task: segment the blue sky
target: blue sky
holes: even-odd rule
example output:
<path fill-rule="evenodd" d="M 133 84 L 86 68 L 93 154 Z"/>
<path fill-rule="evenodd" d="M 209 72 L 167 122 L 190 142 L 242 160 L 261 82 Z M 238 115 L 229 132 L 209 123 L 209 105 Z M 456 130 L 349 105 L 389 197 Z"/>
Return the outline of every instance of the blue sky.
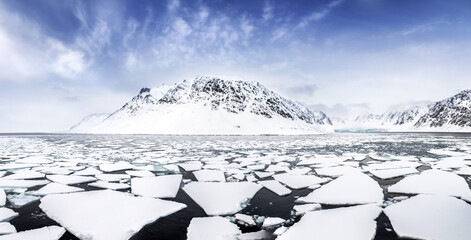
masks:
<path fill-rule="evenodd" d="M 153 87 L 164 83 L 171 84 L 200 75 L 209 75 L 258 81 L 281 94 L 336 117 L 348 117 L 365 112 L 380 112 L 400 103 L 410 104 L 418 101 L 443 99 L 471 86 L 471 1 L 402 0 L 264 1 L 181 0 L 157 1 L 113 1 L 1 0 L 0 6 L 0 132 L 31 131 L 54 131 L 66 129 L 88 114 L 114 111 L 135 95 L 141 87 Z"/>

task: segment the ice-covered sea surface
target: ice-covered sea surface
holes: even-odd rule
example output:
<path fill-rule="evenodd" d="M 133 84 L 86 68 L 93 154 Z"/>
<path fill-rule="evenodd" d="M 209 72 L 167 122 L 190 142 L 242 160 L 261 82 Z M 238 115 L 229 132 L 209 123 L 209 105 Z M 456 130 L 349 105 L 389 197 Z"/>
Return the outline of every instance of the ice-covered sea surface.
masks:
<path fill-rule="evenodd" d="M 43 239 L 273 239 L 398 239 L 405 238 L 428 239 L 471 239 L 471 134 L 385 133 L 337 133 L 312 136 L 177 136 L 155 135 L 78 135 L 64 134 L 18 135 L 8 134 L 0 135 L 0 239 L 18 239 L 30 235 Z"/>

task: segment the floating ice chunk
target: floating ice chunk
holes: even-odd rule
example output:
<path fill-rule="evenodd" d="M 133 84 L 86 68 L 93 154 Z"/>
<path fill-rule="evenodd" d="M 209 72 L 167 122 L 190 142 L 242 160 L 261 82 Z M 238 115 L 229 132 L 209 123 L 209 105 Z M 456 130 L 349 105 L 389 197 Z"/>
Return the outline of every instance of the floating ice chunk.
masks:
<path fill-rule="evenodd" d="M 223 171 L 215 170 L 197 170 L 199 171 L 194 171 L 193 173 L 197 180 L 201 182 L 213 182 L 211 181 L 218 182 L 224 182 L 226 181 L 225 176 Z"/>
<path fill-rule="evenodd" d="M 463 196 L 471 194 L 469 187 L 465 180 L 461 177 L 453 173 L 437 170 L 428 170 L 416 175 L 408 176 L 403 179 L 397 183 L 389 187 L 388 190 L 390 192 L 401 193 L 408 193 L 412 194 L 421 193 L 425 193 L 442 195 L 455 196 Z"/>
<path fill-rule="evenodd" d="M 96 181 L 96 178 L 92 177 L 84 176 L 62 175 L 47 175 L 46 178 L 54 182 L 55 182 L 68 185 L 70 184 L 74 184 L 85 183 Z"/>
<path fill-rule="evenodd" d="M 415 168 L 394 168 L 396 169 L 373 170 L 368 171 L 375 176 L 381 179 L 388 179 L 411 174 L 415 173 L 419 173 L 418 172 Z"/>
<path fill-rule="evenodd" d="M 0 235 L 16 233 L 17 232 L 15 227 L 13 225 L 8 222 L 1 222 L 0 225 Z"/>
<path fill-rule="evenodd" d="M 464 167 L 460 168 L 458 171 L 454 172 L 457 174 L 471 176 L 471 167 Z"/>
<path fill-rule="evenodd" d="M 136 167 L 128 162 L 123 161 L 119 161 L 119 162 L 104 164 L 100 165 L 99 167 L 101 171 L 108 172 L 118 171 L 123 170 L 127 170 L 135 168 Z"/>
<path fill-rule="evenodd" d="M 257 171 L 258 170 L 264 170 L 266 166 L 265 164 L 253 164 L 255 165 L 251 165 L 247 166 L 248 169 Z"/>
<path fill-rule="evenodd" d="M 117 190 L 122 190 L 130 188 L 131 187 L 127 184 L 123 183 L 114 183 L 100 180 L 100 181 L 93 182 L 88 184 L 89 186 L 106 189 Z"/>
<path fill-rule="evenodd" d="M 17 179 L 10 180 L 6 180 L 0 179 L 0 188 L 27 188 L 44 185 L 48 184 L 50 182 L 47 180 L 15 180 Z"/>
<path fill-rule="evenodd" d="M 269 167 L 265 169 L 265 172 L 280 172 L 289 171 L 290 169 L 285 165 L 281 163 L 274 165 L 267 166 Z"/>
<path fill-rule="evenodd" d="M 253 216 L 251 216 L 244 214 L 235 214 L 235 218 L 240 221 L 241 221 L 250 226 L 255 226 L 256 224 L 252 217 Z"/>
<path fill-rule="evenodd" d="M 293 208 L 295 215 L 302 215 L 310 211 L 312 211 L 317 210 L 321 208 L 321 204 L 315 203 L 311 204 L 309 204 L 295 205 Z"/>
<path fill-rule="evenodd" d="M 294 239 L 305 239 L 307 235 L 311 239 L 318 239 L 341 240 L 349 239 L 350 240 L 358 240 L 373 239 L 376 231 L 376 224 L 375 219 L 378 217 L 382 210 L 380 207 L 372 205 L 361 205 L 352 207 L 340 208 L 308 212 L 301 219 L 298 223 L 296 223 L 277 239 L 279 240 Z"/>
<path fill-rule="evenodd" d="M 21 159 L 15 160 L 15 163 L 25 163 L 42 164 L 48 164 L 53 163 L 53 161 L 46 159 L 41 159 L 37 157 L 26 157 Z"/>
<path fill-rule="evenodd" d="M 5 205 L 6 203 L 6 195 L 4 189 L 1 189 L 0 187 L 0 207 Z"/>
<path fill-rule="evenodd" d="M 227 240 L 237 239 L 237 237 L 241 232 L 238 227 L 227 219 L 219 216 L 214 217 L 194 218 L 191 221 L 187 231 L 187 240 L 206 240 L 210 239 Z"/>
<path fill-rule="evenodd" d="M 6 173 L 6 171 L 0 171 L 0 177 L 3 177 Z"/>
<path fill-rule="evenodd" d="M 137 170 L 139 171 L 133 170 L 127 170 L 129 171 L 125 171 L 125 173 L 131 176 L 138 177 L 154 177 L 155 175 L 151 172 L 148 170 Z"/>
<path fill-rule="evenodd" d="M 264 172 L 256 171 L 254 172 L 257 177 L 261 179 L 262 178 L 264 178 L 272 176 L 275 173 L 273 172 Z"/>
<path fill-rule="evenodd" d="M 417 162 L 401 161 L 388 161 L 386 162 L 385 162 L 370 164 L 367 165 L 362 167 L 363 169 L 368 171 L 373 170 L 393 169 L 400 168 L 416 168 L 420 166 L 422 164 Z"/>
<path fill-rule="evenodd" d="M 178 165 L 186 171 L 193 171 L 200 170 L 203 165 L 201 162 L 197 161 L 192 161 L 188 162 L 179 164 Z"/>
<path fill-rule="evenodd" d="M 348 173 L 355 173 L 360 172 L 360 170 L 356 168 L 349 166 L 336 166 L 334 167 L 319 168 L 315 169 L 315 170 L 318 175 L 333 177 L 337 177 Z"/>
<path fill-rule="evenodd" d="M 60 239 L 65 232 L 65 230 L 63 227 L 55 226 L 47 226 L 37 229 L 29 230 L 11 234 L 2 236 L 0 236 L 0 240 L 24 240 L 28 239 L 41 240 L 56 240 Z"/>
<path fill-rule="evenodd" d="M 270 231 L 262 230 L 255 232 L 250 232 L 241 234 L 236 238 L 239 240 L 256 240 L 269 239 L 273 239 L 273 236 Z"/>
<path fill-rule="evenodd" d="M 383 201 L 383 191 L 377 182 L 366 175 L 362 173 L 349 173 L 351 174 L 346 174 L 336 179 L 316 190 L 304 197 L 297 199 L 302 202 L 310 202 L 336 205 L 353 204 L 378 203 Z"/>
<path fill-rule="evenodd" d="M 25 195 L 25 193 L 20 193 L 22 194 L 9 194 L 7 197 L 8 200 L 13 208 L 19 208 L 23 206 L 31 203 L 40 199 L 38 198 L 40 197 L 28 195 Z"/>
<path fill-rule="evenodd" d="M 311 185 L 322 183 L 323 183 L 330 180 L 329 179 L 323 178 L 318 177 L 314 175 L 296 175 L 285 173 L 281 173 L 283 174 L 279 174 L 273 175 L 273 178 L 278 181 L 290 187 L 290 188 L 297 189 L 305 188 Z"/>
<path fill-rule="evenodd" d="M 303 175 L 311 171 L 313 169 L 306 167 L 299 167 L 286 171 L 288 174 L 297 175 Z"/>
<path fill-rule="evenodd" d="M 446 240 L 450 239 L 457 240 L 466 240 L 470 238 L 471 234 L 471 229 L 468 224 L 471 218 L 471 205 L 452 197 L 435 195 L 422 195 L 422 194 L 386 207 L 384 211 L 390 220 L 395 232 L 401 237 L 410 238 L 425 239 Z"/>
<path fill-rule="evenodd" d="M 34 167 L 39 165 L 36 164 L 32 164 L 18 163 L 8 163 L 6 164 L 0 165 L 0 170 L 8 170 L 21 169 Z"/>
<path fill-rule="evenodd" d="M 66 185 L 58 183 L 52 182 L 43 187 L 36 191 L 30 193 L 30 194 L 35 195 L 44 196 L 50 194 L 68 193 L 75 192 L 84 191 L 84 189 L 76 187 Z"/>
<path fill-rule="evenodd" d="M 103 181 L 114 182 L 120 181 L 124 179 L 130 179 L 130 176 L 126 174 L 99 174 L 95 175 L 96 178 Z"/>
<path fill-rule="evenodd" d="M 101 171 L 97 169 L 92 167 L 89 167 L 85 169 L 74 173 L 73 175 L 88 176 L 92 176 L 103 173 Z"/>
<path fill-rule="evenodd" d="M 147 197 L 170 198 L 174 198 L 178 192 L 182 179 L 182 175 L 178 174 L 173 175 L 167 175 L 154 177 L 136 178 L 131 179 L 131 186 L 133 194 L 139 195 Z"/>
<path fill-rule="evenodd" d="M 290 194 L 291 192 L 291 190 L 285 187 L 277 181 L 275 180 L 266 180 L 265 181 L 261 181 L 257 182 L 260 184 L 264 187 L 280 196 L 284 196 Z"/>
<path fill-rule="evenodd" d="M 163 168 L 173 172 L 180 172 L 180 170 L 177 165 L 169 164 L 170 165 L 166 165 L 162 166 Z"/>
<path fill-rule="evenodd" d="M 18 216 L 19 214 L 8 208 L 6 208 L 2 207 L 1 209 L 0 207 L 0 222 L 8 221 Z"/>
<path fill-rule="evenodd" d="M 67 168 L 57 167 L 37 167 L 39 168 L 34 168 L 34 170 L 39 171 L 42 173 L 46 174 L 63 175 L 67 175 L 71 173 L 73 171 L 68 170 Z"/>
<path fill-rule="evenodd" d="M 39 206 L 44 213 L 50 218 L 57 222 L 77 237 L 81 239 L 94 239 L 98 240 L 117 239 L 128 239 L 145 225 L 155 221 L 161 217 L 169 215 L 186 207 L 186 205 L 180 203 L 152 198 L 135 197 L 130 194 L 109 190 L 102 190 L 98 191 L 90 191 L 66 194 L 54 194 L 43 197 Z"/>
<path fill-rule="evenodd" d="M 273 235 L 278 236 L 282 235 L 284 233 L 288 230 L 288 227 L 282 226 L 278 228 L 273 232 Z"/>
<path fill-rule="evenodd" d="M 284 219 L 277 217 L 267 217 L 266 219 L 265 217 L 262 227 L 265 228 L 273 228 L 282 224 L 285 222 L 285 219 Z"/>
<path fill-rule="evenodd" d="M 247 202 L 260 190 L 261 186 L 257 184 L 248 182 L 192 182 L 183 187 L 183 190 L 209 215 L 216 215 L 233 214 L 238 212 L 244 208 L 243 204 Z"/>
<path fill-rule="evenodd" d="M 4 179 L 29 179 L 42 178 L 46 175 L 32 170 L 21 170 L 17 172 L 8 176 L 1 178 Z"/>

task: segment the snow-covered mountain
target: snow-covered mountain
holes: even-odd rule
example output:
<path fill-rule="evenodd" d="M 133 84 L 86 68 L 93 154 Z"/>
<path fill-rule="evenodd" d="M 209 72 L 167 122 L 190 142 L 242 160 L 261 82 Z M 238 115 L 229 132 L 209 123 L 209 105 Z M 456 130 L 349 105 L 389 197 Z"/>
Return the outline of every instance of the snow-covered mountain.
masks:
<path fill-rule="evenodd" d="M 97 125 L 107 118 L 110 114 L 108 113 L 98 113 L 96 114 L 92 114 L 85 117 L 78 123 L 71 127 L 69 131 L 74 132 L 78 132 L 85 131 Z"/>
<path fill-rule="evenodd" d="M 173 86 L 163 86 L 156 88 L 142 88 L 138 95 L 119 109 L 97 123 L 80 122 L 78 126 L 91 126 L 89 127 L 73 127 L 70 132 L 95 133 L 141 133 L 164 134 L 308 134 L 329 132 L 333 130 L 331 121 L 323 112 L 310 110 L 298 103 L 285 98 L 268 89 L 257 82 L 236 81 L 224 80 L 213 77 L 198 77 L 190 81 L 186 80 Z"/>
<path fill-rule="evenodd" d="M 335 125 L 336 129 L 373 129 L 387 131 L 422 131 L 441 132 L 446 131 L 471 132 L 471 90 L 465 90 L 451 97 L 441 101 L 433 103 L 422 103 L 402 110 L 397 109 L 380 114 L 367 114 L 356 117 L 353 121 L 346 121 L 342 124 Z"/>

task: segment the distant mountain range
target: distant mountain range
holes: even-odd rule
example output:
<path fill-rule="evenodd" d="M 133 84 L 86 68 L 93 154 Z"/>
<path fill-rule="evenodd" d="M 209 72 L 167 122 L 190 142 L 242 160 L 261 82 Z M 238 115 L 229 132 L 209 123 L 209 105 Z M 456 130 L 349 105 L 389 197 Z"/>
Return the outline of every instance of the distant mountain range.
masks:
<path fill-rule="evenodd" d="M 86 117 L 80 122 L 72 127 L 68 132 L 79 133 L 166 134 L 312 134 L 332 132 L 334 129 L 342 131 L 419 131 L 442 132 L 471 132 L 471 90 L 466 90 L 444 100 L 433 103 L 429 102 L 380 114 L 370 114 L 362 115 L 350 120 L 335 118 L 331 119 L 322 112 L 310 110 L 301 104 L 283 97 L 256 82 L 237 81 L 225 80 L 214 77 L 198 77 L 190 81 L 185 80 L 172 86 L 164 85 L 157 88 L 143 88 L 134 98 L 112 114 L 93 114 Z"/>
<path fill-rule="evenodd" d="M 322 112 L 310 110 L 301 104 L 287 99 L 268 89 L 257 82 L 234 81 L 224 80 L 213 77 L 198 77 L 191 81 L 186 80 L 172 86 L 163 85 L 157 88 L 143 88 L 134 98 L 112 114 L 96 114 L 88 116 L 68 131 L 76 133 L 91 133 L 186 134 L 311 134 L 333 132 L 331 120 Z"/>

